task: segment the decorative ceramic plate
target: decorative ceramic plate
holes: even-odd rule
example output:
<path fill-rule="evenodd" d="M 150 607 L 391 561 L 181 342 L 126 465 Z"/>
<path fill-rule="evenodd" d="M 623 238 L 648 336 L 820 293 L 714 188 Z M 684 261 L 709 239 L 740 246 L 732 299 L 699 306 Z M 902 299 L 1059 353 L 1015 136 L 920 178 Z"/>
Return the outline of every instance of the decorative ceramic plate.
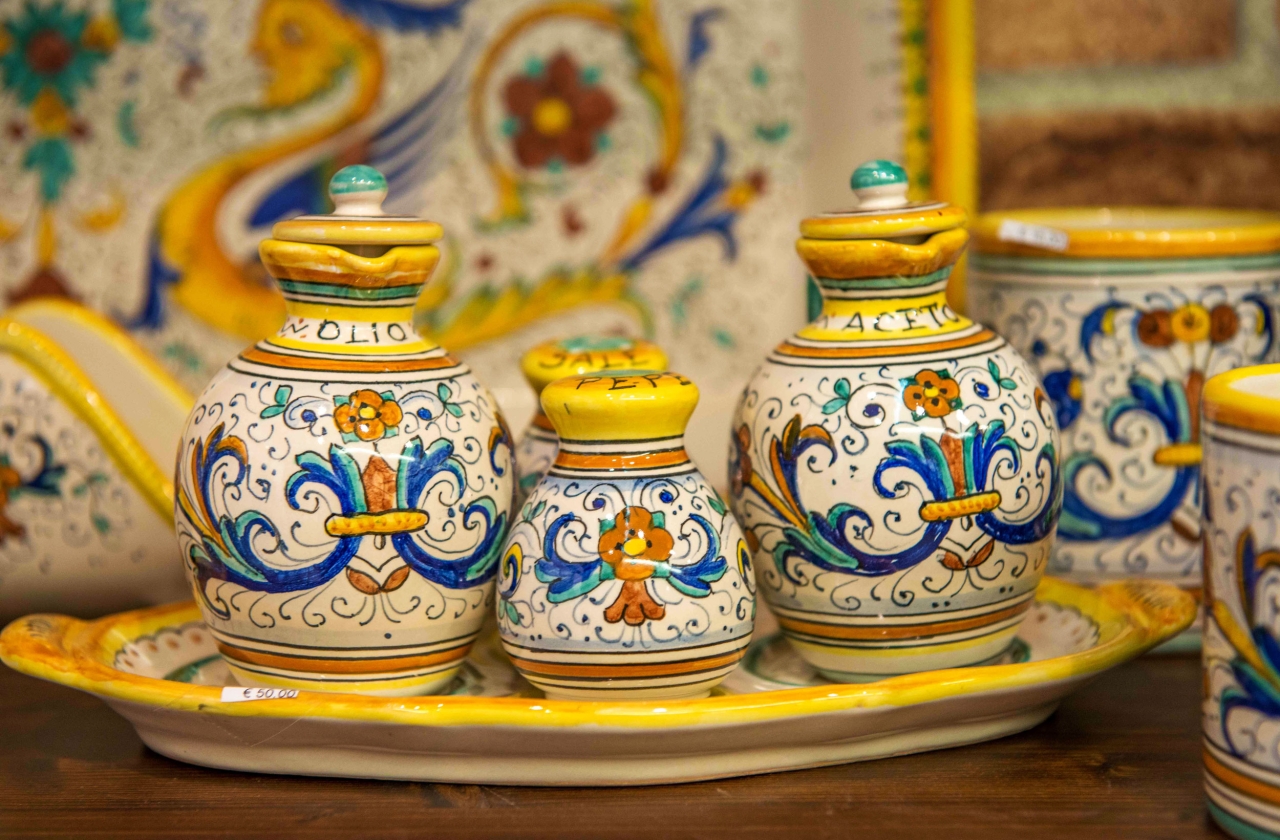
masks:
<path fill-rule="evenodd" d="M 302 691 L 292 698 L 234 702 L 221 699 L 230 678 L 193 603 L 127 612 L 91 622 L 54 615 L 34 615 L 16 621 L 0 634 L 0 659 L 19 671 L 97 694 L 131 722 L 149 748 L 181 761 L 241 771 L 495 784 L 548 785 L 612 785 L 678 782 L 826 765 L 963 745 L 1023 731 L 1043 721 L 1069 692 L 1103 672 L 1164 641 L 1188 626 L 1196 610 L 1191 596 L 1169 584 L 1131 581 L 1089 589 L 1046 578 L 1012 648 L 992 664 L 896 677 L 862 685 L 823 682 L 772 630 L 772 618 L 762 613 L 752 648 L 741 666 L 710 699 L 660 702 L 590 702 L 545 700 L 506 664 L 492 634 L 478 646 L 448 695 L 413 698 L 381 698 Z"/>

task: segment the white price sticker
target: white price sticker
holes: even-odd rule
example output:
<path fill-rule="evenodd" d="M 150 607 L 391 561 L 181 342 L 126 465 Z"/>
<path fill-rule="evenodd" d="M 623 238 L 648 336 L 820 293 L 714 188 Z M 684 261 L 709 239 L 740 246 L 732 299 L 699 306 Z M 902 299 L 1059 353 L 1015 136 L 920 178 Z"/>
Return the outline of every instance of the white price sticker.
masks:
<path fill-rule="evenodd" d="M 222 688 L 221 697 L 222 702 L 240 702 L 260 700 L 283 699 L 292 699 L 297 697 L 298 689 L 226 686 Z"/>
<path fill-rule="evenodd" d="M 1057 252 L 1065 251 L 1069 244 L 1069 234 L 1065 231 L 1050 227 L 1024 223 L 1007 219 L 1002 221 L 998 231 L 998 237 L 1001 241 L 1014 242 Z"/>

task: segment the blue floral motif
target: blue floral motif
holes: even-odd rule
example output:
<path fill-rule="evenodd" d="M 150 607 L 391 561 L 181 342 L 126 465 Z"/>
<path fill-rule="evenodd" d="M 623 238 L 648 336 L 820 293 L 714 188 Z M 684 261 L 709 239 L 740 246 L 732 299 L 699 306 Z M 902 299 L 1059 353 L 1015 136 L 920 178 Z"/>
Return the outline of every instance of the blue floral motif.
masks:
<path fill-rule="evenodd" d="M 1108 481 L 1112 479 L 1112 470 L 1108 464 L 1092 452 L 1082 450 L 1068 457 L 1063 467 L 1063 477 L 1066 489 L 1062 516 L 1059 526 L 1059 537 L 1066 540 L 1116 539 L 1144 532 L 1161 525 L 1181 506 L 1189 491 L 1195 488 L 1199 471 L 1195 464 L 1176 467 L 1173 481 L 1161 500 L 1135 516 L 1113 517 L 1090 506 L 1076 489 L 1081 471 L 1087 467 L 1097 468 Z M 1113 401 L 1104 412 L 1103 424 L 1109 439 L 1127 447 L 1130 442 L 1117 431 L 1118 421 L 1136 411 L 1156 419 L 1171 442 L 1188 443 L 1193 441 L 1192 418 L 1183 384 L 1173 379 L 1158 383 L 1146 377 L 1136 376 L 1129 381 L 1130 394 Z"/>
<path fill-rule="evenodd" d="M 209 579 L 227 580 L 254 591 L 289 592 L 312 588 L 333 579 L 356 554 L 366 534 L 329 531 L 336 538 L 321 559 L 287 568 L 265 561 L 262 552 L 289 558 L 289 547 L 276 524 L 258 511 L 248 511 L 234 517 L 214 510 L 215 493 L 245 486 L 250 473 L 245 443 L 218 425 L 204 441 L 195 441 L 191 456 L 191 485 L 179 487 L 178 510 L 201 537 L 188 556 L 197 571 L 200 593 Z M 390 534 L 391 542 L 410 568 L 434 583 L 453 589 L 469 588 L 493 578 L 508 514 L 498 512 L 493 500 L 484 495 L 459 511 L 463 529 L 479 534 L 475 545 L 458 556 L 444 556 L 421 527 Z M 298 469 L 285 483 L 285 497 L 292 510 L 305 511 L 309 498 L 323 488 L 337 500 L 337 511 L 328 519 L 355 519 L 383 512 L 371 510 L 360 468 L 346 447 L 332 444 L 326 456 L 310 451 L 295 456 Z M 423 525 L 427 517 L 420 509 L 429 486 L 442 477 L 462 493 L 466 487 L 465 465 L 453 455 L 453 443 L 440 439 L 427 446 L 417 436 L 402 447 L 395 476 L 397 512 L 420 514 Z M 226 610 L 207 604 L 217 613 L 226 616 Z"/>

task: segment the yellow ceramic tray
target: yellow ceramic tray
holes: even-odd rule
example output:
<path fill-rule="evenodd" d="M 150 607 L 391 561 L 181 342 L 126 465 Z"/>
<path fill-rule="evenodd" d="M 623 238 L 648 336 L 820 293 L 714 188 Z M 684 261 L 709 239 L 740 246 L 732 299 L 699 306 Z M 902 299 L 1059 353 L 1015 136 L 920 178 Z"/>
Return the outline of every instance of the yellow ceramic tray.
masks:
<path fill-rule="evenodd" d="M 1045 578 L 1014 645 L 997 664 L 924 673 L 857 685 L 824 683 L 774 634 L 772 619 L 764 613 L 745 662 L 710 699 L 659 702 L 583 702 L 546 700 L 514 674 L 493 641 L 478 646 L 449 696 L 382 698 L 303 692 L 292 698 L 228 702 L 222 699 L 227 673 L 191 602 L 125 613 L 90 622 L 57 615 L 36 615 L 17 620 L 0 634 L 0 659 L 17 670 L 96 694 L 131 722 L 147 745 L 166 756 L 206 766 L 256 772 L 521 785 L 614 785 L 676 782 L 818 766 L 969 744 L 1025 730 L 1044 720 L 1080 684 L 1175 635 L 1190 624 L 1196 609 L 1192 597 L 1168 584 L 1132 581 L 1092 590 Z"/>

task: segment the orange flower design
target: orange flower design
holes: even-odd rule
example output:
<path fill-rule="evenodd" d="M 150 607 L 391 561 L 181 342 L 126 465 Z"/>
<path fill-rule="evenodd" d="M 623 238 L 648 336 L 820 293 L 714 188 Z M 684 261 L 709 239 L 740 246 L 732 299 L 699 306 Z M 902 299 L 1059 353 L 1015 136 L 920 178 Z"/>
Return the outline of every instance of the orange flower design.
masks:
<path fill-rule="evenodd" d="M 955 381 L 932 370 L 925 369 L 920 371 L 905 385 L 902 396 L 905 406 L 915 414 L 921 414 L 937 418 L 945 417 L 954 409 L 959 407 L 959 386 Z"/>
<path fill-rule="evenodd" d="M 623 620 L 633 626 L 642 624 L 646 619 L 659 620 L 665 616 L 665 607 L 654 600 L 647 590 L 645 581 L 653 575 L 657 565 L 667 561 L 674 546 L 673 536 L 655 520 L 654 514 L 641 506 L 630 506 L 623 509 L 615 519 L 612 527 L 600 536 L 598 548 L 601 559 L 612 568 L 615 577 L 623 581 L 623 587 L 617 598 L 605 611 L 605 619 L 612 624 Z"/>
<path fill-rule="evenodd" d="M 564 164 L 581 165 L 589 161 L 595 153 L 598 135 L 614 117 L 616 108 L 613 100 L 601 86 L 584 82 L 578 66 L 568 54 L 562 51 L 554 55 L 543 73 L 516 76 L 505 86 L 504 97 L 507 110 L 514 121 L 514 153 L 519 163 L 526 168 L 537 169 L 557 161 Z"/>
<path fill-rule="evenodd" d="M 337 406 L 334 415 L 335 423 L 341 432 L 367 442 L 378 440 L 386 436 L 389 428 L 393 429 L 403 420 L 403 412 L 397 402 L 369 389 L 362 389 L 350 395 L 348 403 Z"/>
<path fill-rule="evenodd" d="M 1223 343 L 1234 337 L 1239 327 L 1239 317 L 1233 307 L 1228 304 L 1219 304 L 1209 311 L 1210 324 L 1209 335 L 1210 340 L 1215 343 Z"/>
<path fill-rule="evenodd" d="M 1168 310 L 1158 309 L 1145 312 L 1140 316 L 1136 326 L 1137 335 L 1141 343 L 1151 347 L 1162 348 L 1171 346 L 1175 340 L 1172 315 Z"/>

